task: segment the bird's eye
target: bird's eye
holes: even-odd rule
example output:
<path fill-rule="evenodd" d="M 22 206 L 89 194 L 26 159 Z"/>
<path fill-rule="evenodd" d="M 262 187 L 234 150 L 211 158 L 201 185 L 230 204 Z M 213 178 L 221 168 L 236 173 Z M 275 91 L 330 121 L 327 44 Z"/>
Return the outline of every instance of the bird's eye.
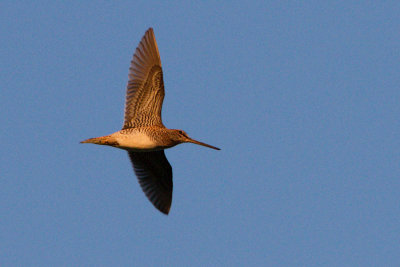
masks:
<path fill-rule="evenodd" d="M 179 130 L 179 133 L 182 134 L 183 134 L 183 131 Z"/>

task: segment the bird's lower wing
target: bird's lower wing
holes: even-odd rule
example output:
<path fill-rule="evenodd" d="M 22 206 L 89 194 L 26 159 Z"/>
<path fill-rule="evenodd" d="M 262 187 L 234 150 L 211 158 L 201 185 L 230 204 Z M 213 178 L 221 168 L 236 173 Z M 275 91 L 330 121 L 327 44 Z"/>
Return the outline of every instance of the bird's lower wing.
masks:
<path fill-rule="evenodd" d="M 165 214 L 168 214 L 171 206 L 173 186 L 172 177 L 172 169 L 165 155 L 164 150 L 159 151 L 143 152 L 128 152 L 131 161 L 136 175 L 143 191 L 156 208 Z"/>

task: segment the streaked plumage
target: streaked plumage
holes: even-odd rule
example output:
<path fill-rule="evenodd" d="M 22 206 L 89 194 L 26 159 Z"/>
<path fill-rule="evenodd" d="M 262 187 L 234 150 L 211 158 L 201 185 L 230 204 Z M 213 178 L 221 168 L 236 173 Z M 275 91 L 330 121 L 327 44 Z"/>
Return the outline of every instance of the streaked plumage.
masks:
<path fill-rule="evenodd" d="M 164 153 L 164 149 L 169 148 L 181 143 L 188 142 L 219 150 L 219 148 L 191 139 L 183 130 L 168 129 L 163 125 L 161 117 L 161 112 L 164 95 L 164 87 L 163 76 L 158 48 L 152 27 L 146 32 L 138 46 L 132 59 L 129 73 L 129 77 L 126 94 L 124 125 L 121 130 L 110 135 L 88 139 L 80 143 L 91 143 L 111 146 L 122 149 L 127 150 L 140 186 L 153 205 L 163 213 L 168 214 L 171 206 L 173 186 L 172 177 L 172 169 Z"/>

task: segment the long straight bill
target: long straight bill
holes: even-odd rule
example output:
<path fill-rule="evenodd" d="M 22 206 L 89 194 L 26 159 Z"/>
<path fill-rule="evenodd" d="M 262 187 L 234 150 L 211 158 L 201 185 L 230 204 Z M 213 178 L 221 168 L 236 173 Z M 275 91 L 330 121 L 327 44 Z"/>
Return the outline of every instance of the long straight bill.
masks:
<path fill-rule="evenodd" d="M 199 141 L 189 138 L 187 141 L 188 142 L 203 146 L 217 150 L 219 150 L 221 149 L 213 146 Z"/>

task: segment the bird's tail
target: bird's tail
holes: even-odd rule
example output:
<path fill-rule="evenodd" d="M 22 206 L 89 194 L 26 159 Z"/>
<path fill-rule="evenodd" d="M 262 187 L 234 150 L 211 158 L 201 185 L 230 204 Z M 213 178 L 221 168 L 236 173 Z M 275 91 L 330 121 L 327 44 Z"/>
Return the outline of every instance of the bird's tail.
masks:
<path fill-rule="evenodd" d="M 106 136 L 104 136 L 92 138 L 90 138 L 86 140 L 79 142 L 82 143 L 91 143 L 101 145 L 118 146 L 118 143 L 116 139 L 110 135 Z"/>

